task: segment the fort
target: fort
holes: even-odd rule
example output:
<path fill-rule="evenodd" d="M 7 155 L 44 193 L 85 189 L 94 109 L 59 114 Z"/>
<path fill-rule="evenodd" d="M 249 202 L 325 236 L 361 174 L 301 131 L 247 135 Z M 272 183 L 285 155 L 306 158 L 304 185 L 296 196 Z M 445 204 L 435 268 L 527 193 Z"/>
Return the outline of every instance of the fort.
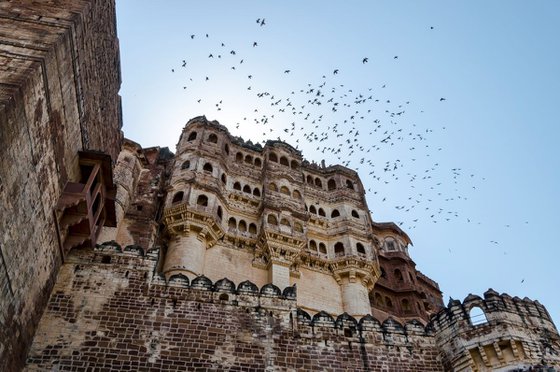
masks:
<path fill-rule="evenodd" d="M 221 370 L 484 371 L 560 371 L 560 336 L 546 308 L 538 302 L 492 291 L 444 304 L 438 284 L 418 270 L 408 252 L 412 240 L 397 224 L 372 220 L 359 175 L 348 167 L 311 164 L 287 142 L 269 141 L 263 146 L 232 136 L 224 125 L 199 116 L 188 121 L 182 132 L 175 153 L 160 147 L 144 148 L 123 136 L 120 103 L 120 67 L 113 1 L 59 0 L 42 4 L 18 1 L 0 2 L 0 261 L 0 371 L 32 370 Z"/>

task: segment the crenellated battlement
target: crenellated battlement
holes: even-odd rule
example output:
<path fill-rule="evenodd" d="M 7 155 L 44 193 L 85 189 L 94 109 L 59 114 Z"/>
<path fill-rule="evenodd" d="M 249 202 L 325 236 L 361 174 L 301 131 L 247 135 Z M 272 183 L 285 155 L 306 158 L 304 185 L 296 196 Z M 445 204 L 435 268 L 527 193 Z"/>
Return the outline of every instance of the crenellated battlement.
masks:
<path fill-rule="evenodd" d="M 541 364 L 548 365 L 560 365 L 560 337 L 546 309 L 539 303 L 526 298 L 522 299 L 489 289 L 484 294 L 484 298 L 470 294 L 462 301 L 451 299 L 446 307 L 431 318 L 430 325 L 434 331 L 437 342 L 443 353 L 445 364 L 455 370 L 475 370 L 511 368 L 524 368 L 528 366 Z"/>
<path fill-rule="evenodd" d="M 233 365 L 244 366 L 249 369 L 261 369 L 266 365 L 279 369 L 295 366 L 306 370 L 345 369 L 360 371 L 384 370 L 389 369 L 417 371 L 480 371 L 496 369 L 531 368 L 535 366 L 560 366 L 558 336 L 545 309 L 538 302 L 516 298 L 490 290 L 482 297 L 470 295 L 463 301 L 451 300 L 448 307 L 433 316 L 429 324 L 416 318 L 402 322 L 390 316 L 382 321 L 371 315 L 355 317 L 345 312 L 315 311 L 298 306 L 298 284 L 282 288 L 270 283 L 259 286 L 249 279 L 234 282 L 226 277 L 215 281 L 204 275 L 192 277 L 179 273 L 166 276 L 161 274 L 161 249 L 157 247 L 147 250 L 135 245 L 121 246 L 113 240 L 96 246 L 94 250 L 78 249 L 71 252 L 55 286 L 28 359 L 28 366 L 51 370 L 58 365 L 73 365 L 73 358 L 79 355 L 95 365 L 117 367 L 122 360 L 127 360 L 136 368 L 158 368 L 159 363 L 175 363 L 187 369 L 209 369 Z M 474 325 L 469 320 L 470 311 L 476 307 L 486 312 L 488 323 Z M 84 324 L 93 331 L 76 331 L 76 324 Z M 56 332 L 50 327 L 54 318 L 57 322 Z M 60 349 L 60 353 L 52 354 L 53 344 Z M 58 340 L 73 340 L 61 344 Z"/>
<path fill-rule="evenodd" d="M 389 345 L 410 343 L 410 336 L 424 337 L 433 335 L 434 331 L 432 324 L 426 324 L 422 320 L 414 319 L 402 323 L 390 317 L 382 322 L 370 315 L 356 318 L 347 313 L 333 314 L 323 311 L 309 312 L 297 306 L 297 285 L 291 286 L 282 289 L 270 283 L 259 287 L 248 279 L 237 284 L 227 278 L 214 281 L 202 274 L 190 280 L 188 276 L 176 273 L 168 278 L 154 270 L 158 259 L 159 249 L 155 248 L 145 252 L 139 247 L 131 245 L 122 248 L 115 242 L 106 242 L 97 246 L 90 262 L 94 263 L 101 262 L 110 255 L 110 263 L 130 267 L 139 267 L 138 260 L 148 264 L 142 267 L 152 274 L 146 279 L 149 287 L 145 294 L 150 297 L 168 299 L 176 304 L 183 301 L 190 301 L 212 303 L 217 305 L 243 307 L 255 307 L 272 310 L 290 312 L 297 320 L 298 331 L 303 334 L 310 333 L 320 338 L 324 335 L 337 336 L 344 336 L 345 340 L 353 337 L 378 342 L 383 342 Z"/>
<path fill-rule="evenodd" d="M 490 289 L 484 293 L 484 298 L 470 293 L 462 302 L 458 300 L 450 299 L 446 307 L 432 317 L 430 321 L 436 329 L 443 329 L 453 324 L 457 326 L 472 327 L 474 322 L 469 313 L 474 307 L 483 310 L 486 320 L 482 323 L 499 324 L 503 323 L 521 326 L 532 327 L 543 327 L 553 331 L 557 331 L 548 312 L 543 305 L 526 297 L 522 299 L 518 297 L 512 297 L 506 293 L 500 294 L 492 289 Z"/>

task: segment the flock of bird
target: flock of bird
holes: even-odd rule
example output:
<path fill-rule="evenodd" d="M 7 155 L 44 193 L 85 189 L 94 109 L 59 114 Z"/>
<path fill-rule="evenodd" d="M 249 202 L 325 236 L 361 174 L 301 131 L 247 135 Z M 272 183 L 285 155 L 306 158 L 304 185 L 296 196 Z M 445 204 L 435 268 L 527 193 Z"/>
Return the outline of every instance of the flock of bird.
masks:
<path fill-rule="evenodd" d="M 275 137 L 297 147 L 306 149 L 312 157 L 319 154 L 328 160 L 354 169 L 360 174 L 370 204 L 380 209 L 389 202 L 384 191 L 394 187 L 404 191 L 393 207 L 404 217 L 398 224 L 406 229 L 414 229 L 421 218 L 438 224 L 461 218 L 466 223 L 481 223 L 460 213 L 461 202 L 466 201 L 484 178 L 459 167 L 448 167 L 442 154 L 443 147 L 437 144 L 438 139 L 445 135 L 446 126 L 428 127 L 414 123 L 407 113 L 414 112 L 413 118 L 424 113 L 413 101 L 395 102 L 387 92 L 389 84 L 385 83 L 375 87 L 359 88 L 345 84 L 343 68 L 334 66 L 303 83 L 299 79 L 287 91 L 284 84 L 276 90 L 269 85 L 270 77 L 250 72 L 250 63 L 264 41 L 251 39 L 237 49 L 229 47 L 225 42 L 215 42 L 208 33 L 186 35 L 192 40 L 203 39 L 209 50 L 198 58 L 206 58 L 206 73 L 219 70 L 220 76 L 227 72 L 233 74 L 247 84 L 236 87 L 240 95 L 251 96 L 256 103 L 254 108 L 246 110 L 248 114 L 234 124 L 238 130 L 242 126 L 260 134 L 265 140 Z M 182 86 L 195 105 L 208 98 L 193 96 L 189 84 L 212 81 L 210 74 L 191 74 L 188 59 L 183 61 L 170 71 L 183 73 Z M 296 68 L 291 66 L 278 71 L 274 79 L 293 74 Z M 370 64 L 370 58 L 365 56 L 355 62 L 353 70 Z M 218 113 L 226 108 L 226 99 L 222 98 L 212 104 Z M 256 22 L 258 28 L 267 26 L 265 18 L 258 18 Z M 446 98 L 440 96 L 432 98 L 438 103 L 445 104 Z M 399 55 L 387 57 L 398 63 Z M 493 239 L 492 244 L 500 244 Z M 188 58 L 197 58 L 194 54 Z"/>

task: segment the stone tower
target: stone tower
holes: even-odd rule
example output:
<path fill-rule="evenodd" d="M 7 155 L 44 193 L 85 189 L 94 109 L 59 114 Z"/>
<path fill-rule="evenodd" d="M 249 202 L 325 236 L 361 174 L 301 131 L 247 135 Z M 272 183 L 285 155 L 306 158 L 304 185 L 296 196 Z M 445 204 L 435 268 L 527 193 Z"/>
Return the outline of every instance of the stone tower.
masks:
<path fill-rule="evenodd" d="M 377 240 L 374 236 L 362 185 L 356 172 L 341 166 L 321 167 L 303 160 L 301 153 L 290 145 L 279 141 L 268 141 L 264 147 L 231 136 L 225 127 L 199 116 L 189 121 L 183 131 L 171 168 L 164 213 L 165 231 L 168 243 L 162 271 L 168 280 L 172 275 L 183 274 L 191 279 L 201 274 L 214 280 L 220 278 L 226 269 L 229 277 L 241 279 L 248 276 L 258 285 L 270 282 L 281 289 L 297 283 L 298 291 L 310 295 L 301 297 L 301 307 L 311 310 L 328 309 L 353 315 L 372 314 L 368 295 L 380 275 Z"/>

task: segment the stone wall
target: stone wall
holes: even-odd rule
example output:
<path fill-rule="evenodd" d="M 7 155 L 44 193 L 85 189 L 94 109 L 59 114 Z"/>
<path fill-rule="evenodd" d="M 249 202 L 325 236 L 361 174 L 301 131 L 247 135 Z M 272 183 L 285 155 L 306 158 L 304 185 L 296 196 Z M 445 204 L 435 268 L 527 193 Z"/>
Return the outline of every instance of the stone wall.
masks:
<path fill-rule="evenodd" d="M 484 293 L 484 298 L 471 294 L 463 301 L 451 300 L 446 308 L 432 318 L 431 323 L 434 329 L 438 345 L 442 352 L 443 362 L 447 369 L 457 371 L 509 371 L 515 369 L 524 370 L 538 366 L 553 366 L 560 369 L 560 337 L 546 309 L 538 302 L 498 293 L 491 289 Z"/>
<path fill-rule="evenodd" d="M 67 181 L 77 180 L 79 176 L 78 150 L 96 150 L 109 154 L 115 159 L 118 154 L 122 137 L 119 90 L 120 82 L 118 43 L 116 36 L 114 3 L 110 1 L 66 1 L 49 2 L 10 1 L 0 3 L 0 319 L 0 371 L 17 370 L 23 363 L 36 326 L 54 282 L 62 260 L 54 214 L 54 209 Z"/>
<path fill-rule="evenodd" d="M 295 287 L 288 287 L 282 291 L 273 285 L 265 285 L 260 288 L 248 281 L 235 284 L 227 279 L 213 282 L 202 276 L 191 281 L 183 275 L 172 276 L 168 282 L 154 271 L 158 257 L 157 250 L 150 251 L 143 257 L 142 250 L 130 247 L 122 249 L 111 242 L 94 250 L 74 250 L 62 268 L 29 354 L 26 370 L 85 370 L 94 367 L 104 370 L 187 370 L 192 371 L 307 370 L 360 371 L 435 371 L 442 369 L 434 338 L 420 322 L 412 321 L 404 325 L 390 319 L 381 324 L 370 315 L 358 320 L 344 314 L 335 318 L 324 312 L 312 315 L 297 309 Z"/>

